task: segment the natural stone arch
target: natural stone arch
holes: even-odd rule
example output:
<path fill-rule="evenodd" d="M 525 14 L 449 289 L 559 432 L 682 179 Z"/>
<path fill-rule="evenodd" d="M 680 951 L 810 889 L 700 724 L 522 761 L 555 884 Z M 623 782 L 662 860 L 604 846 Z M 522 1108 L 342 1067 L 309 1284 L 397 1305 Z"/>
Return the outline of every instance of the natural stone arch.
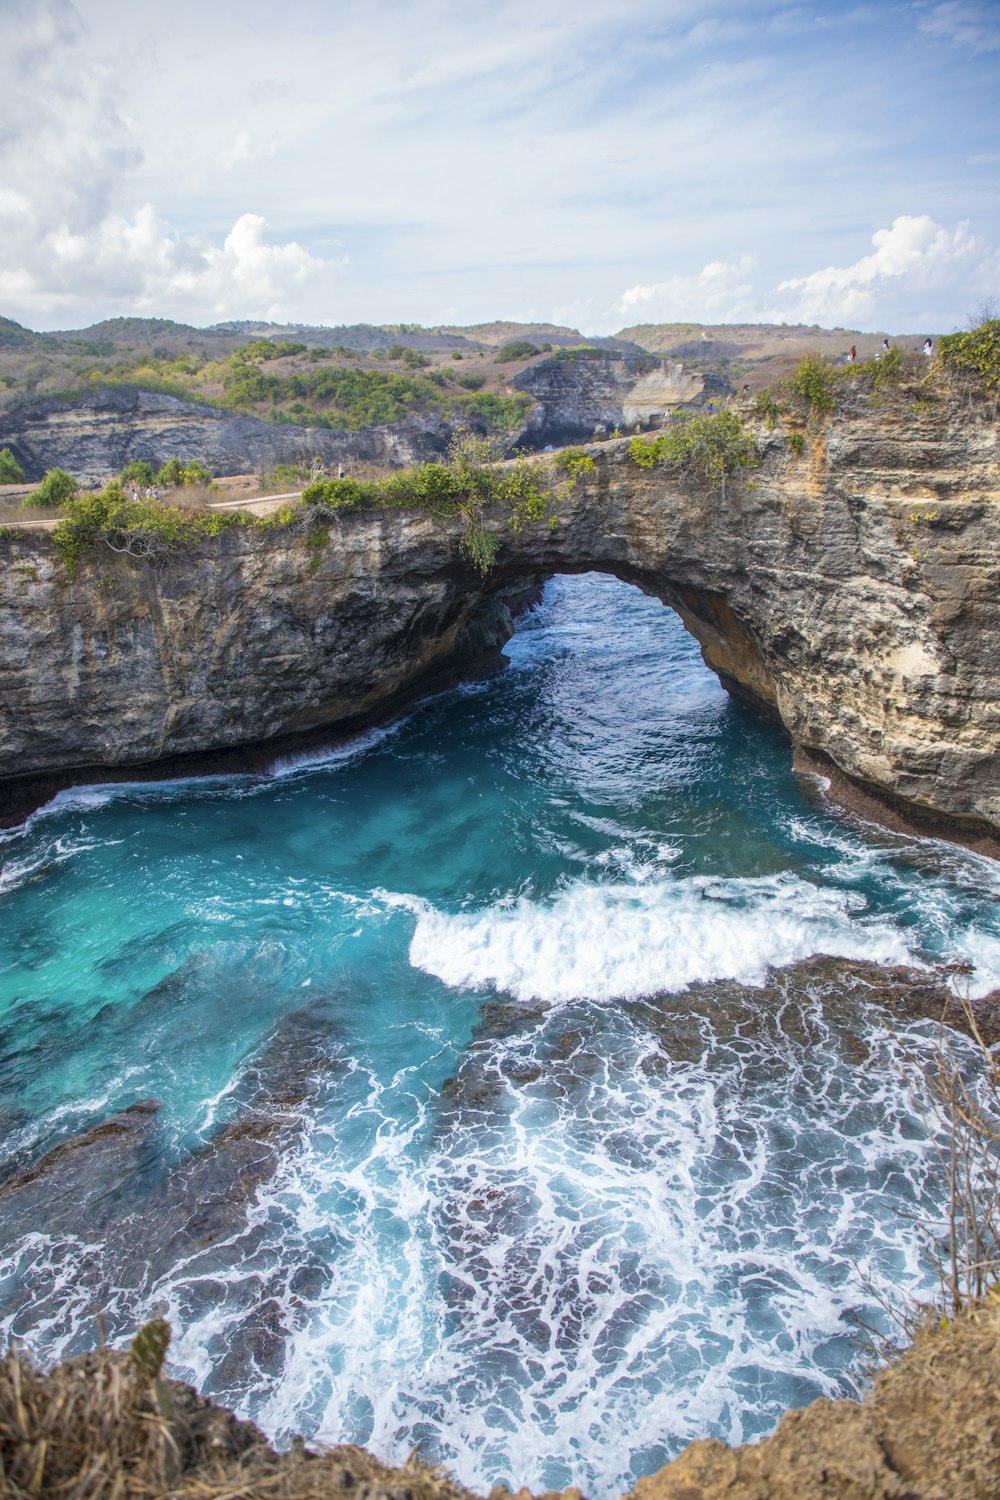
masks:
<path fill-rule="evenodd" d="M 18 534 L 0 578 L 0 623 L 8 647 L 0 664 L 0 776 L 106 774 L 179 757 L 281 745 L 294 735 L 348 733 L 477 664 L 511 633 L 510 599 L 555 573 L 599 570 L 637 585 L 676 610 L 729 690 L 781 720 L 801 761 L 839 775 L 905 813 L 997 853 L 1000 828 L 1000 507 L 997 423 L 990 412 L 933 405 L 919 416 L 899 405 L 875 412 L 859 397 L 852 408 L 812 434 L 800 458 L 780 431 L 757 430 L 762 465 L 723 494 L 662 468 L 643 469 L 630 462 L 627 441 L 593 445 L 594 471 L 556 493 L 557 524 L 512 532 L 502 514 L 484 517 L 501 541 L 494 569 L 484 579 L 461 553 L 463 521 L 443 522 L 415 512 L 341 513 L 332 522 L 327 546 L 309 550 L 299 532 L 229 532 L 156 568 L 107 555 L 90 561 L 71 579 L 46 541 Z"/>

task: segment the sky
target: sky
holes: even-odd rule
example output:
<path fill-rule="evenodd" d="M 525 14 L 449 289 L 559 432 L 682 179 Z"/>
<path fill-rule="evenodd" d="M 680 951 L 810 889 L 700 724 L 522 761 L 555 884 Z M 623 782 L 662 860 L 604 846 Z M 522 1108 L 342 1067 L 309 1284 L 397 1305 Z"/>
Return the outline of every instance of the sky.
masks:
<path fill-rule="evenodd" d="M 0 313 L 35 329 L 72 328 L 120 315 L 160 316 L 200 325 L 240 317 L 280 322 L 465 324 L 500 319 L 561 323 L 596 335 L 647 322 L 802 322 L 871 330 L 950 332 L 1000 292 L 1000 0 L 909 0 L 861 5 L 740 0 L 319 0 L 0 0 Z"/>

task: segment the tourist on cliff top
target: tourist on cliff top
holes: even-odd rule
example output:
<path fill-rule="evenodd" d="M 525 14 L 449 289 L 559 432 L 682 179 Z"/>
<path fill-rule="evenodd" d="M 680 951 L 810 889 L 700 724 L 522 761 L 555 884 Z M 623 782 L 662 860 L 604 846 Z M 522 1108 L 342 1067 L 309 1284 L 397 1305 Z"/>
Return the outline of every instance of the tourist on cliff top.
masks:
<path fill-rule="evenodd" d="M 875 359 L 883 359 L 890 351 L 890 347 L 888 339 L 884 337 L 882 348 L 877 355 Z"/>
<path fill-rule="evenodd" d="M 855 363 L 857 358 L 856 351 L 856 346 L 852 345 L 848 355 L 848 362 L 851 364 Z"/>
<path fill-rule="evenodd" d="M 933 342 L 931 338 L 926 337 L 922 347 L 922 352 L 925 357 L 931 357 L 933 353 Z"/>

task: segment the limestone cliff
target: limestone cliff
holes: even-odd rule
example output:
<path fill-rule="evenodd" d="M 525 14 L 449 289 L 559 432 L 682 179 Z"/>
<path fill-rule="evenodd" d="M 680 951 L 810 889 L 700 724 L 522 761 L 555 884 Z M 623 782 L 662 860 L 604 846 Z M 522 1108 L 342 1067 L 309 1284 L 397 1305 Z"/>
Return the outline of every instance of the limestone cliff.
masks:
<path fill-rule="evenodd" d="M 98 485 L 136 458 L 158 466 L 172 457 L 196 458 L 215 474 L 241 473 L 316 458 L 332 463 L 360 461 L 395 464 L 429 461 L 446 453 L 451 428 L 433 415 L 415 414 L 395 426 L 372 427 L 356 432 L 273 424 L 257 417 L 124 385 L 101 389 L 67 400 L 47 395 L 22 402 L 0 415 L 0 445 L 8 445 L 28 478 L 37 482 L 50 467 L 63 467 L 86 485 Z"/>
<path fill-rule="evenodd" d="M 756 427 L 761 467 L 720 494 L 665 468 L 638 469 L 623 442 L 593 445 L 595 472 L 556 492 L 559 523 L 512 534 L 501 514 L 484 518 L 502 541 L 495 568 L 484 581 L 461 555 L 462 524 L 399 511 L 339 515 L 319 550 L 300 532 L 230 533 L 157 569 L 103 552 L 70 579 L 46 537 L 7 536 L 0 573 L 0 777 L 140 765 L 183 754 L 270 742 L 307 730 L 348 731 L 495 649 L 510 629 L 508 594 L 559 571 L 604 570 L 634 583 L 677 609 L 726 685 L 780 719 L 809 765 L 841 773 L 911 813 L 932 814 L 966 837 L 1000 835 L 1000 500 L 998 424 L 992 406 L 961 403 L 942 389 L 915 402 L 900 395 L 880 406 L 856 391 L 836 415 L 806 430 L 799 455 L 784 428 Z"/>

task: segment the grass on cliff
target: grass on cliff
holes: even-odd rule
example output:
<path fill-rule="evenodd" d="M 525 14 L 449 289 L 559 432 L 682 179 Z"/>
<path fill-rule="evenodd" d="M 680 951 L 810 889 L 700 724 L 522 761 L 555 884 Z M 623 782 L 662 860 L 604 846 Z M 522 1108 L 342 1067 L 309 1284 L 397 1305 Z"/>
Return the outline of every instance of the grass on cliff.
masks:
<path fill-rule="evenodd" d="M 497 523 L 515 533 L 538 523 L 556 524 L 544 468 L 526 462 L 504 463 L 501 441 L 465 432 L 453 439 L 447 463 L 426 464 L 375 479 L 315 480 L 306 487 L 299 502 L 286 505 L 268 517 L 241 510 L 217 510 L 186 504 L 186 481 L 182 478 L 172 503 L 146 498 L 132 499 L 119 481 L 111 484 L 98 494 L 70 494 L 61 508 L 60 518 L 52 534 L 53 543 L 71 575 L 76 573 L 82 560 L 104 547 L 119 554 L 154 563 L 233 529 L 304 531 L 313 566 L 318 566 L 331 521 L 344 512 L 415 508 L 440 521 L 458 517 L 465 524 L 460 549 L 481 573 L 489 573 L 501 544 L 497 528 L 484 524 L 488 512 L 497 512 Z"/>
<path fill-rule="evenodd" d="M 392 1470 L 363 1450 L 347 1446 L 310 1453 L 297 1441 L 289 1453 L 275 1454 L 258 1430 L 160 1374 L 170 1332 L 166 1324 L 157 1319 L 137 1334 L 128 1352 L 114 1353 L 102 1348 L 47 1372 L 38 1371 L 24 1354 L 12 1347 L 0 1363 L 0 1492 L 11 1500 L 37 1500 L 40 1496 L 71 1500 L 134 1500 L 170 1496 L 172 1500 L 326 1500 L 347 1494 L 408 1495 L 411 1500 L 469 1500 L 469 1494 L 442 1471 L 411 1459 L 403 1469 Z"/>

